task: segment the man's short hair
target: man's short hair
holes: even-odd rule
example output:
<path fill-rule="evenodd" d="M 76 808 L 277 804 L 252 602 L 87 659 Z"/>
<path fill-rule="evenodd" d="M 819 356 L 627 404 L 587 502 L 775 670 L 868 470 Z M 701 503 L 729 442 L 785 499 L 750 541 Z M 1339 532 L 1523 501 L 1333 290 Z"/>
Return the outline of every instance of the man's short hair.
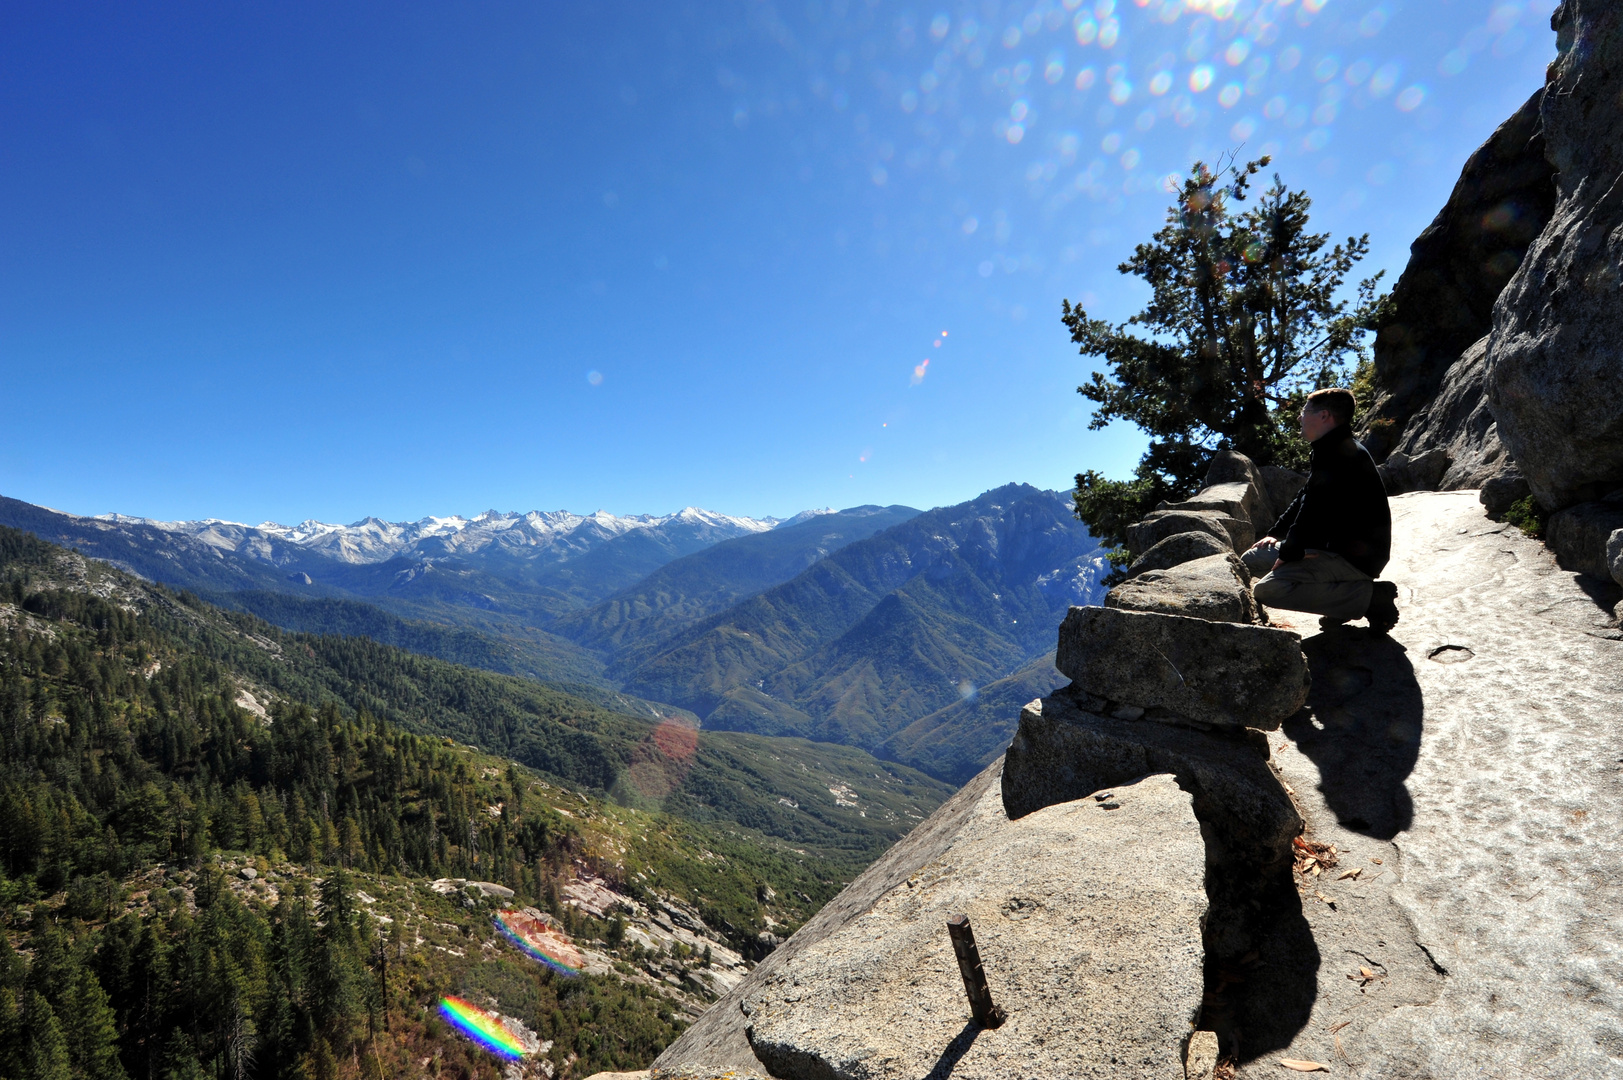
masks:
<path fill-rule="evenodd" d="M 1311 392 L 1306 399 L 1308 408 L 1330 411 L 1339 424 L 1350 424 L 1356 408 L 1356 399 L 1351 391 L 1341 388 L 1327 388 Z"/>

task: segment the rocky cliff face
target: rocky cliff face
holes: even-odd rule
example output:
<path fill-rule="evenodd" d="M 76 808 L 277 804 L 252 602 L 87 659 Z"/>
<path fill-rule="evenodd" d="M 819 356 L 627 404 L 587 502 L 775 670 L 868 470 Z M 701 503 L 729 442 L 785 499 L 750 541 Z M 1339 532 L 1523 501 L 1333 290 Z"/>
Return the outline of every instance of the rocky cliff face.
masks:
<path fill-rule="evenodd" d="M 1548 159 L 1556 171 L 1557 198 L 1552 216 L 1495 306 L 1493 328 L 1487 349 L 1489 403 L 1506 447 L 1521 467 L 1534 495 L 1547 510 L 1596 499 L 1623 485 L 1623 269 L 1623 10 L 1610 0 L 1563 0 L 1552 18 L 1559 49 L 1539 108 Z"/>
<path fill-rule="evenodd" d="M 1379 462 L 1395 450 L 1413 458 L 1433 449 L 1448 448 L 1454 463 L 1443 483 L 1455 487 L 1477 486 L 1476 472 L 1498 459 L 1497 434 L 1483 408 L 1484 372 L 1480 354 L 1469 352 L 1491 329 L 1494 303 L 1522 261 L 1526 249 L 1549 221 L 1555 200 L 1554 169 L 1546 159 L 1540 111 L 1544 91 L 1538 91 L 1469 158 L 1447 204 L 1411 247 L 1411 259 L 1393 290 L 1394 315 L 1377 336 L 1374 361 L 1382 391 L 1369 412 L 1364 441 Z"/>
<path fill-rule="evenodd" d="M 1623 11 L 1603 0 L 1563 0 L 1551 18 L 1559 49 L 1545 85 L 1470 158 L 1445 209 L 1413 246 L 1411 260 L 1394 291 L 1395 315 L 1378 336 L 1375 360 L 1379 392 L 1364 423 L 1364 440 L 1381 464 L 1389 492 L 1480 487 L 1482 501 L 1496 517 L 1530 493 L 1547 512 L 1560 511 L 1546 535 L 1562 566 L 1602 579 L 1623 577 L 1612 547 L 1623 553 L 1623 530 L 1604 531 L 1623 489 L 1623 225 Z"/>

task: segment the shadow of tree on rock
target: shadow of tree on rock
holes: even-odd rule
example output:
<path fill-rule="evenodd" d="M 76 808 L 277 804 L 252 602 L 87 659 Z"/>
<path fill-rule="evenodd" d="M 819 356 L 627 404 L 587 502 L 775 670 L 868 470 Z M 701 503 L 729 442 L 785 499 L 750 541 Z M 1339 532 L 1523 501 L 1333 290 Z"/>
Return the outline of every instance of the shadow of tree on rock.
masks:
<path fill-rule="evenodd" d="M 1309 661 L 1313 685 L 1306 706 L 1283 725 L 1283 731 L 1317 766 L 1324 801 L 1343 827 L 1387 841 L 1411 825 L 1414 807 L 1405 782 L 1415 766 L 1421 744 L 1424 704 L 1409 652 L 1396 640 L 1361 628 L 1339 627 L 1305 639 L 1301 645 Z"/>

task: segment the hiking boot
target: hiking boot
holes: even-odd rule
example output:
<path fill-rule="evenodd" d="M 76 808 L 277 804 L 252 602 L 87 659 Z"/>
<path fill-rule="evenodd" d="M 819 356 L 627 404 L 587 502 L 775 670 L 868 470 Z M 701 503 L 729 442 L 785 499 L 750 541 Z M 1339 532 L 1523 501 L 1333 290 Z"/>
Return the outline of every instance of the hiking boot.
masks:
<path fill-rule="evenodd" d="M 1374 581 L 1373 593 L 1366 615 L 1370 629 L 1380 634 L 1387 634 L 1399 621 L 1399 613 L 1396 606 L 1397 587 L 1395 583 L 1384 581 Z"/>

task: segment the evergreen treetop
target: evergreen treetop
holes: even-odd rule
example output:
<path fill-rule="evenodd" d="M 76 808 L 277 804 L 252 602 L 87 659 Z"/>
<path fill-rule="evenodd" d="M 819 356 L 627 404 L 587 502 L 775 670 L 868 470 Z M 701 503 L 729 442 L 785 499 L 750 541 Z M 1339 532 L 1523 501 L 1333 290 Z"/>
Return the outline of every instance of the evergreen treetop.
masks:
<path fill-rule="evenodd" d="M 1169 210 L 1164 227 L 1117 268 L 1150 284 L 1152 295 L 1145 307 L 1120 325 L 1089 317 L 1082 307 L 1062 301 L 1062 319 L 1083 355 L 1104 358 L 1109 373 L 1096 371 L 1077 391 L 1096 404 L 1092 430 L 1122 418 L 1139 426 L 1152 440 L 1131 481 L 1110 481 L 1094 470 L 1081 473 L 1073 496 L 1077 514 L 1101 540 L 1121 544 L 1126 528 L 1161 500 L 1192 495 L 1214 451 L 1234 448 L 1260 464 L 1300 465 L 1302 450 L 1292 436 L 1294 415 L 1308 391 L 1348 382 L 1353 366 L 1368 359 L 1363 334 L 1376 328 L 1390 301 L 1377 291 L 1381 273 L 1359 283 L 1355 302 L 1341 295 L 1347 276 L 1368 251 L 1368 234 L 1329 246 L 1329 234 L 1309 232 L 1310 199 L 1304 191 L 1290 191 L 1278 176 L 1254 206 L 1242 211 L 1252 178 L 1271 161 L 1267 156 L 1241 166 L 1195 164 Z"/>

